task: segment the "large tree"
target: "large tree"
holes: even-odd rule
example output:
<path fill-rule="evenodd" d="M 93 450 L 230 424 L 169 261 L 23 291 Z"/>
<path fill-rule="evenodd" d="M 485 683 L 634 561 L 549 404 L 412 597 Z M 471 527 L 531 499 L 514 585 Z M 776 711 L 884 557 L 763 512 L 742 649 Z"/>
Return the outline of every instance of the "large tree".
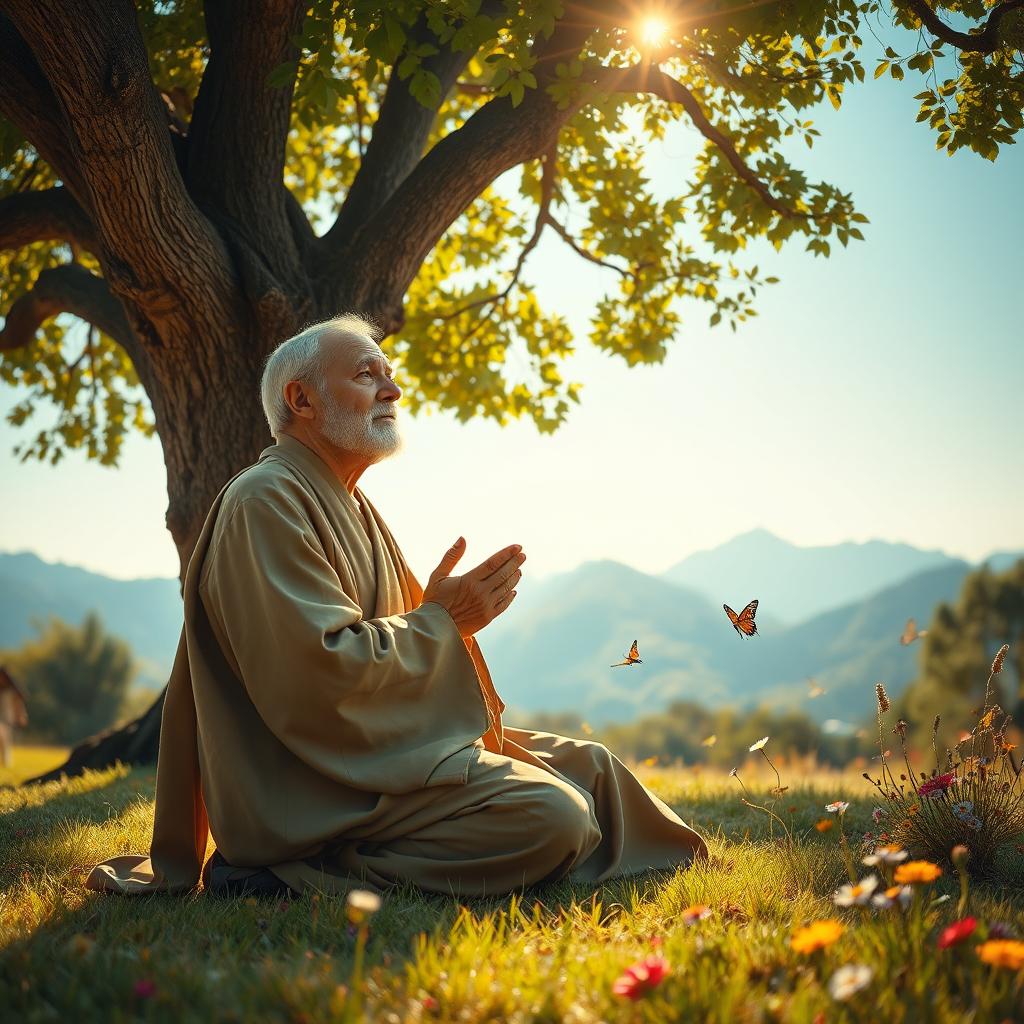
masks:
<path fill-rule="evenodd" d="M 386 331 L 412 406 L 454 408 L 462 418 L 528 416 L 546 431 L 563 421 L 580 387 L 560 372 L 574 339 L 558 312 L 541 309 L 528 283 L 528 257 L 546 231 L 562 239 L 570 254 L 609 269 L 613 284 L 594 312 L 589 341 L 631 363 L 660 361 L 679 326 L 685 300 L 706 303 L 711 323 L 742 321 L 768 277 L 739 258 L 750 241 L 799 239 L 818 256 L 861 235 L 851 196 L 831 184 L 810 181 L 787 157 L 789 139 L 815 140 L 809 110 L 826 98 L 838 108 L 846 87 L 864 78 L 861 34 L 885 17 L 906 46 L 879 52 L 875 73 L 922 75 L 921 111 L 948 152 L 966 146 L 989 158 L 1021 128 L 1021 0 L 865 0 L 354 0 L 141 0 L 0 0 L 0 314 L 0 374 L 30 391 L 8 414 L 16 425 L 50 402 L 57 418 L 23 447 L 23 456 L 57 461 L 70 448 L 113 465 L 128 429 L 159 434 L 167 466 L 168 522 L 183 573 L 205 514 L 221 484 L 271 442 L 255 396 L 262 361 L 273 345 L 310 321 L 352 308 L 374 316 Z M 644 173 L 643 144 L 679 118 L 688 121 L 706 140 L 688 179 L 668 201 L 656 198 Z M 79 751 L 70 765 L 155 757 L 159 704 L 127 731 Z"/>

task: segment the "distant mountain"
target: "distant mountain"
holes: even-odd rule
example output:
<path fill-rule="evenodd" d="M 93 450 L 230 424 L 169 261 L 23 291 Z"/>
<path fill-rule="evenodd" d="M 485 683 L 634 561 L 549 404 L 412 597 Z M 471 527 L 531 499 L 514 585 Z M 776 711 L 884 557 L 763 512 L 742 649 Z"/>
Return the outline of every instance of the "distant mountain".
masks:
<path fill-rule="evenodd" d="M 799 549 L 763 531 L 755 531 L 712 551 L 692 556 L 668 573 L 654 577 L 613 561 L 589 562 L 568 573 L 536 582 L 525 580 L 519 600 L 479 636 L 496 684 L 509 708 L 511 725 L 518 710 L 572 710 L 595 723 L 628 719 L 681 698 L 705 703 L 804 702 L 810 675 L 829 692 L 805 704 L 814 717 L 851 720 L 870 708 L 870 687 L 879 679 L 898 694 L 913 676 L 919 644 L 904 649 L 897 641 L 907 616 L 926 624 L 937 601 L 955 599 L 969 564 L 938 553 L 878 542 Z M 78 624 L 90 608 L 98 610 L 108 630 L 130 643 L 140 661 L 140 683 L 157 689 L 167 681 L 181 629 L 182 612 L 177 579 L 157 578 L 123 581 L 22 553 L 0 553 L 0 648 L 18 646 L 34 634 L 30 620 L 51 614 Z M 759 637 L 742 641 L 731 628 L 720 604 L 725 600 L 738 610 L 754 595 L 759 598 Z M 840 590 L 867 588 L 867 573 L 856 567 L 859 552 L 881 578 L 900 565 L 926 564 L 834 608 Z M 611 664 L 622 659 L 633 639 L 638 639 L 643 665 L 611 669 Z M 990 556 L 987 563 L 998 571 L 1021 556 L 1004 551 Z M 690 587 L 671 577 L 676 571 L 699 581 Z M 699 582 L 717 579 L 725 581 L 702 593 Z M 792 621 L 801 607 L 812 609 L 802 622 Z"/>
<path fill-rule="evenodd" d="M 898 640 L 907 617 L 914 616 L 923 627 L 938 601 L 954 601 L 971 566 L 961 560 L 915 575 L 862 600 L 788 628 L 759 613 L 759 637 L 740 639 L 721 609 L 696 592 L 612 562 L 590 563 L 540 586 L 524 615 L 505 615 L 479 636 L 497 687 L 509 709 L 505 717 L 513 725 L 517 713 L 541 710 L 572 710 L 593 724 L 625 720 L 665 707 L 674 700 L 688 700 L 712 706 L 727 704 L 748 706 L 763 702 L 801 706 L 817 720 L 855 721 L 871 713 L 873 683 L 884 680 L 892 695 L 899 695 L 915 675 L 919 644 L 903 647 Z M 639 642 L 642 665 L 614 668 L 635 637 Z M 810 676 L 828 692 L 808 700 Z"/>
<path fill-rule="evenodd" d="M 154 578 L 123 581 L 59 563 L 48 563 L 30 552 L 0 553 L 0 648 L 16 647 L 35 635 L 31 620 L 36 617 L 43 623 L 51 614 L 74 624 L 79 624 L 91 608 L 99 613 L 107 630 L 129 642 L 139 661 L 138 684 L 158 688 L 165 684 L 175 653 L 182 624 L 182 608 L 177 579 Z"/>
<path fill-rule="evenodd" d="M 875 540 L 864 543 L 848 542 L 829 546 L 797 547 L 760 528 L 708 551 L 696 552 L 664 572 L 665 579 L 702 593 L 715 604 L 727 603 L 738 612 L 750 599 L 759 598 L 762 613 L 770 610 L 774 616 L 790 625 L 826 611 L 848 605 L 926 569 L 959 564 L 959 560 L 937 550 L 921 550 L 908 545 Z"/>

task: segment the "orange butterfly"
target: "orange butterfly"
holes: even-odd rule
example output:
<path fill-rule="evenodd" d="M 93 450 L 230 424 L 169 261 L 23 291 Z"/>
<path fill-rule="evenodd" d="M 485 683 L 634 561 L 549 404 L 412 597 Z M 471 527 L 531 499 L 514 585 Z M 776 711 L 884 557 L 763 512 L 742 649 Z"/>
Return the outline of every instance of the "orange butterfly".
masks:
<path fill-rule="evenodd" d="M 907 646 L 915 640 L 923 637 L 928 634 L 928 630 L 918 630 L 916 627 L 916 622 L 914 618 L 909 618 L 900 639 L 902 645 Z"/>
<path fill-rule="evenodd" d="M 638 651 L 638 642 L 634 640 L 629 652 L 626 656 L 626 660 L 610 666 L 613 667 L 625 666 L 642 663 L 642 659 L 640 659 Z"/>
<path fill-rule="evenodd" d="M 755 599 L 748 604 L 738 616 L 726 603 L 723 607 L 736 631 L 743 637 L 748 637 L 758 634 L 754 618 L 758 605 L 758 600 Z"/>

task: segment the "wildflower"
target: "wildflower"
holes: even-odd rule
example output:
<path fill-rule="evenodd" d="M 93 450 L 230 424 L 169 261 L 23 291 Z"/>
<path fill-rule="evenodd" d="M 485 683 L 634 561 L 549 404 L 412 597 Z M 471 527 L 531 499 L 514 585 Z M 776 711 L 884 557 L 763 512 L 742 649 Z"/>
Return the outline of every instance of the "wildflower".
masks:
<path fill-rule="evenodd" d="M 867 876 L 855 885 L 843 885 L 834 894 L 833 901 L 836 906 L 847 907 L 856 905 L 861 906 L 867 904 L 879 883 L 877 875 L 872 874 Z"/>
<path fill-rule="evenodd" d="M 1015 937 L 1015 933 L 1013 928 L 1010 924 L 1003 922 L 996 922 L 989 925 L 988 930 L 988 937 L 991 939 L 1010 939 Z"/>
<path fill-rule="evenodd" d="M 735 777 L 737 776 L 738 768 L 735 767 L 730 771 L 729 776 L 731 777 Z"/>
<path fill-rule="evenodd" d="M 972 828 L 977 831 L 980 831 L 983 826 L 982 820 L 975 816 L 971 816 L 966 823 Z"/>
<path fill-rule="evenodd" d="M 878 705 L 878 714 L 889 712 L 891 705 L 883 684 L 880 682 L 876 684 L 876 693 Z"/>
<path fill-rule="evenodd" d="M 1003 644 L 995 656 L 991 668 L 991 675 L 999 674 L 1002 670 L 1004 661 L 1009 649 L 1009 644 Z"/>
<path fill-rule="evenodd" d="M 830 819 L 823 819 L 818 821 L 815 825 L 816 830 L 822 833 L 829 831 L 830 829 L 834 827 L 834 821 Z"/>
<path fill-rule="evenodd" d="M 1024 942 L 1010 939 L 991 939 L 979 945 L 978 950 L 979 955 L 984 962 L 997 966 L 1005 967 L 1015 970 L 1024 970 Z"/>
<path fill-rule="evenodd" d="M 899 865 L 895 872 L 894 879 L 897 884 L 929 883 L 934 881 L 943 874 L 941 868 L 931 862 L 922 860 L 915 860 Z"/>
<path fill-rule="evenodd" d="M 683 923 L 687 925 L 692 925 L 710 916 L 711 912 L 711 908 L 702 904 L 695 904 L 682 911 L 681 916 Z"/>
<path fill-rule="evenodd" d="M 840 815 L 844 814 L 849 806 L 849 802 L 836 801 L 825 806 L 826 811 Z"/>
<path fill-rule="evenodd" d="M 871 813 L 872 820 L 877 824 L 879 823 L 884 815 L 884 809 L 876 806 Z"/>
<path fill-rule="evenodd" d="M 951 851 L 951 860 L 955 867 L 959 869 L 966 865 L 970 855 L 970 851 L 968 847 L 962 844 L 956 844 Z"/>
<path fill-rule="evenodd" d="M 78 933 L 73 936 L 67 943 L 67 949 L 69 953 L 79 957 L 83 957 L 89 954 L 92 950 L 95 944 L 94 940 L 84 934 Z"/>
<path fill-rule="evenodd" d="M 615 995 L 635 1000 L 640 998 L 660 984 L 669 971 L 669 966 L 666 960 L 658 954 L 651 954 L 641 961 L 631 966 L 614 982 L 612 990 Z"/>
<path fill-rule="evenodd" d="M 904 719 L 899 719 L 896 724 L 893 730 L 893 734 L 897 734 L 901 737 L 905 737 L 907 728 L 907 723 Z"/>
<path fill-rule="evenodd" d="M 151 979 L 145 978 L 136 981 L 133 987 L 133 992 L 136 997 L 142 999 L 148 999 L 155 995 L 156 991 L 156 985 Z"/>
<path fill-rule="evenodd" d="M 841 923 L 834 919 L 822 919 L 796 930 L 791 937 L 790 944 L 794 951 L 800 953 L 811 953 L 829 946 L 839 939 L 845 929 Z"/>
<path fill-rule="evenodd" d="M 895 885 L 872 897 L 872 905 L 878 909 L 887 909 L 897 906 L 904 907 L 912 903 L 913 889 L 910 885 Z"/>
<path fill-rule="evenodd" d="M 769 739 L 769 736 L 765 736 L 757 741 L 749 747 L 749 752 L 754 752 L 760 750 L 765 746 Z"/>
<path fill-rule="evenodd" d="M 872 969 L 865 965 L 845 965 L 837 970 L 831 977 L 828 986 L 831 996 L 838 1001 L 846 1001 L 869 985 L 873 976 Z"/>
<path fill-rule="evenodd" d="M 963 942 L 974 932 L 977 926 L 977 919 L 973 917 L 967 917 L 950 925 L 943 930 L 938 941 L 938 949 L 945 949 Z"/>
<path fill-rule="evenodd" d="M 993 707 L 979 720 L 979 728 L 983 730 L 990 727 L 995 716 L 997 708 Z"/>
<path fill-rule="evenodd" d="M 951 811 L 957 818 L 965 819 L 972 816 L 973 808 L 973 802 L 969 800 L 962 800 L 952 805 Z"/>
<path fill-rule="evenodd" d="M 348 892 L 346 899 L 346 910 L 349 921 L 353 924 L 359 924 L 366 918 L 377 912 L 381 906 L 381 899 L 379 895 L 371 891 L 360 889 L 353 889 Z"/>
<path fill-rule="evenodd" d="M 955 780 L 956 776 L 954 771 L 928 779 L 917 788 L 918 795 L 929 797 L 942 796 Z"/>

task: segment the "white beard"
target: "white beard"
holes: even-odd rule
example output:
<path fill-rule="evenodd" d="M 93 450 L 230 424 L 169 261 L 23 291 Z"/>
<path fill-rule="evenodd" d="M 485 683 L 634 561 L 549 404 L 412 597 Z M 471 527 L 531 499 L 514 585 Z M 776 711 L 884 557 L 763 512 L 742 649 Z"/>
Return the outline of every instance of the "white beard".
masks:
<path fill-rule="evenodd" d="M 321 432 L 324 438 L 342 451 L 368 459 L 373 462 L 381 461 L 399 450 L 402 443 L 396 420 L 373 419 L 385 413 L 395 413 L 392 404 L 376 404 L 364 418 L 348 412 L 340 407 L 333 396 L 328 393 L 322 397 L 324 417 Z"/>

